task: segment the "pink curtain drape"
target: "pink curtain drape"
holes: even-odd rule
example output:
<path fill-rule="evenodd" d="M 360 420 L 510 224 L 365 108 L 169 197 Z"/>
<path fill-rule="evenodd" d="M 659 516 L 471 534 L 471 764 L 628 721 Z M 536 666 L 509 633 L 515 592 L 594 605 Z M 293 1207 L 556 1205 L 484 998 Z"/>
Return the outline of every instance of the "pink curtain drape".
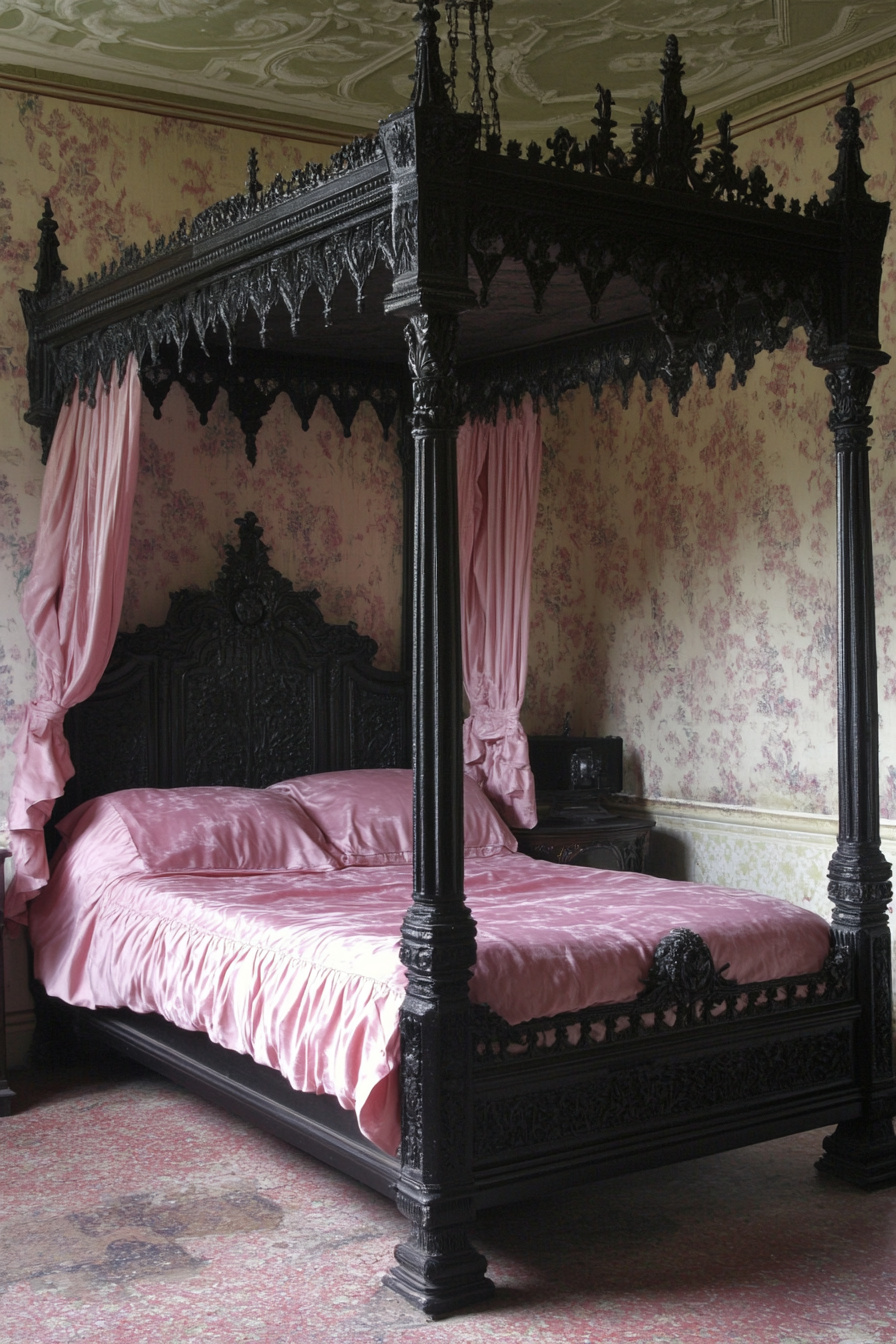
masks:
<path fill-rule="evenodd" d="M 26 923 L 26 904 L 47 882 L 48 870 L 43 827 L 73 770 L 62 725 L 66 710 L 92 694 L 109 660 L 121 613 L 139 456 L 140 382 L 133 354 L 120 384 L 114 376 L 108 389 L 99 384 L 95 408 L 75 396 L 61 411 L 44 480 L 34 561 L 23 595 L 22 612 L 37 660 L 37 686 L 14 744 L 18 759 L 9 805 L 10 840 L 17 871 L 6 900 L 6 919 Z"/>
<path fill-rule="evenodd" d="M 536 825 L 534 782 L 529 765 L 528 744 L 519 717 L 526 684 L 533 539 L 542 459 L 542 441 L 538 415 L 529 398 L 509 418 L 500 410 L 496 425 L 466 420 L 458 435 L 458 454 L 463 676 L 471 711 L 463 727 L 465 772 L 481 785 L 508 824 L 527 828 Z"/>

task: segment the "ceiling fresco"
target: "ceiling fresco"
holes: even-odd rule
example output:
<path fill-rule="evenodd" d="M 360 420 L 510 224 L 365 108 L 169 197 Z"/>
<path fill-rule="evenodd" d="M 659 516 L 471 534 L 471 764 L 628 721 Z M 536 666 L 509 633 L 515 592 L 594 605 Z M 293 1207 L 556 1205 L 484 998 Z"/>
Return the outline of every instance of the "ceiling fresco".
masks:
<path fill-rule="evenodd" d="M 10 74 L 28 72 L 66 84 L 143 92 L 165 100 L 172 108 L 215 104 L 267 116 L 274 122 L 363 130 L 407 101 L 415 35 L 414 4 L 399 0 L 71 0 L 0 0 L 0 69 Z M 492 29 L 505 135 L 542 139 L 561 122 L 578 131 L 589 124 L 597 80 L 612 88 L 621 130 L 657 92 L 659 63 L 666 33 L 676 32 L 687 66 L 686 89 L 702 117 L 711 118 L 728 105 L 735 113 L 776 102 L 896 56 L 896 0 L 603 0 L 493 0 Z"/>

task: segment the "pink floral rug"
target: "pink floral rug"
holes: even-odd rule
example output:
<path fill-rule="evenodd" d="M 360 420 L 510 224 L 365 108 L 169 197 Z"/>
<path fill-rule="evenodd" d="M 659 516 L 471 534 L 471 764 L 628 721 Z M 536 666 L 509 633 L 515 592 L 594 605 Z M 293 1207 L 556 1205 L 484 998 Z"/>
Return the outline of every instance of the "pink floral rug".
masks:
<path fill-rule="evenodd" d="M 482 1215 L 475 1234 L 499 1289 L 490 1309 L 441 1322 L 429 1323 L 380 1284 L 404 1224 L 390 1202 L 151 1074 L 123 1069 L 113 1076 L 60 1075 L 53 1080 L 19 1079 L 21 1110 L 0 1123 L 0 1164 L 4 1195 L 0 1217 L 0 1344 L 187 1344 L 296 1344 L 398 1344 L 425 1339 L 461 1344 L 484 1341 L 624 1344 L 893 1344 L 896 1339 L 896 1189 L 866 1195 L 814 1171 L 822 1134 L 803 1135 Z"/>

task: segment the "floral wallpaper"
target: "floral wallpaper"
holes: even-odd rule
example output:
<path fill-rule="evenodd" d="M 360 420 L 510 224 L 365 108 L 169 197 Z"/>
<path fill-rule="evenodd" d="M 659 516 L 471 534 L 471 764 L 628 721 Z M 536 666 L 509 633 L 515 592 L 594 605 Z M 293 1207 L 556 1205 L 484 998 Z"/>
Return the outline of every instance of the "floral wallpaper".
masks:
<path fill-rule="evenodd" d="M 268 413 L 257 439 L 258 459 L 254 469 L 245 458 L 243 435 L 221 393 L 204 429 L 187 395 L 176 385 L 166 399 L 159 422 L 145 406 L 141 434 L 141 456 L 122 622 L 123 628 L 164 621 L 170 591 L 192 584 L 207 586 L 224 560 L 223 544 L 236 538 L 235 518 L 251 508 L 264 526 L 271 562 L 300 588 L 317 588 L 321 594 L 319 605 L 328 621 L 353 621 L 379 643 L 376 665 L 391 669 L 399 667 L 402 558 L 402 479 L 394 432 L 386 443 L 373 409 L 363 402 L 348 440 L 329 402 L 321 400 L 306 435 L 285 394 Z"/>
<path fill-rule="evenodd" d="M 804 378 L 802 343 L 796 341 L 772 364 L 757 367 L 744 390 L 712 391 L 698 384 L 675 421 L 663 394 L 648 402 L 639 388 L 626 411 L 612 392 L 595 413 L 589 397 L 577 396 L 545 428 L 545 456 L 533 575 L 533 609 L 526 716 L 554 732 L 569 708 L 574 731 L 619 733 L 626 742 L 628 792 L 824 812 L 833 796 L 834 667 L 833 468 L 825 424 L 827 395 L 821 373 L 810 368 Z"/>
<path fill-rule="evenodd" d="M 266 181 L 309 160 L 328 158 L 331 150 L 289 139 L 0 90 L 0 768 L 0 811 L 3 815 L 14 766 L 11 744 L 33 684 L 33 659 L 17 605 L 31 562 L 43 474 L 38 436 L 21 419 L 29 401 L 25 373 L 26 338 L 16 291 L 34 284 L 38 218 L 49 195 L 59 226 L 60 255 L 73 279 L 111 259 L 121 246 L 169 232 L 178 220 L 243 187 L 249 148 L 255 144 Z M 385 444 L 374 414 L 363 405 L 347 441 L 328 403 L 321 403 L 306 435 L 289 405 L 278 404 L 265 420 L 255 471 L 245 461 L 239 429 L 220 399 L 203 430 L 189 400 L 175 387 L 158 422 L 144 409 L 141 463 L 123 621 L 126 626 L 163 619 L 169 590 L 191 583 L 208 584 L 221 564 L 223 541 L 234 537 L 233 519 L 249 507 L 258 513 L 272 547 L 272 561 L 300 587 L 318 587 L 323 611 L 330 620 L 354 619 L 380 642 L 379 665 L 395 667 L 399 656 L 401 545 L 401 478 L 394 442 Z"/>
<path fill-rule="evenodd" d="M 712 392 L 698 376 L 676 420 L 661 388 L 650 402 L 639 384 L 626 411 L 611 389 L 595 411 L 586 392 L 572 396 L 543 425 L 545 445 L 540 509 L 535 541 L 529 680 L 523 718 L 527 728 L 556 733 L 569 709 L 574 732 L 619 733 L 626 743 L 626 790 L 639 795 L 818 813 L 836 813 L 836 610 L 834 468 L 824 375 L 807 362 L 801 332 L 783 353 L 760 357 L 744 388 L 730 389 L 724 370 Z M 896 374 L 885 369 L 878 373 L 872 404 L 875 422 L 871 461 L 880 674 L 882 812 L 896 818 Z M 836 160 L 835 104 L 803 113 L 740 142 L 738 161 L 762 166 L 787 195 L 823 196 Z M 896 79 L 859 91 L 869 191 L 878 199 L 896 198 Z M 885 260 L 881 334 L 885 349 L 896 350 L 896 233 L 891 226 Z"/>

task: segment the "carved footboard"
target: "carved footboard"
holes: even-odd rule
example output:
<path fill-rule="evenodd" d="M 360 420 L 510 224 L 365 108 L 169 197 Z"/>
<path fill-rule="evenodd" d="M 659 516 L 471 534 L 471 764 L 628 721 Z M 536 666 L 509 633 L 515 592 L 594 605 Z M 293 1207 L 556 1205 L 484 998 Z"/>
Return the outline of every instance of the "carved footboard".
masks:
<path fill-rule="evenodd" d="M 578 1182 L 695 1156 L 825 1123 L 861 1109 L 856 1072 L 854 1033 L 861 1011 L 853 991 L 853 969 L 845 952 L 835 947 L 818 973 L 738 985 L 714 967 L 708 947 L 696 933 L 680 928 L 661 940 L 643 992 L 632 1002 L 600 1006 L 511 1026 L 483 1004 L 473 1008 L 474 1096 L 474 1143 L 477 1201 L 480 1207 Z"/>

